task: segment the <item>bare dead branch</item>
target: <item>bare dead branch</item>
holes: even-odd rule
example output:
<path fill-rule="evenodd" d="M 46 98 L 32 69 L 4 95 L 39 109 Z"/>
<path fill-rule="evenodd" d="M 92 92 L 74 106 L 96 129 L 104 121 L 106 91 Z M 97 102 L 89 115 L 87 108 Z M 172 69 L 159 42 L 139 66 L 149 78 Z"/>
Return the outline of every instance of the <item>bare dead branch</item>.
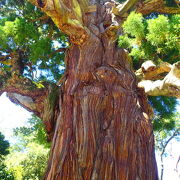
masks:
<path fill-rule="evenodd" d="M 153 61 L 147 61 L 142 64 L 140 69 L 135 72 L 136 75 L 139 81 L 146 80 L 154 80 L 163 79 L 166 73 L 169 73 L 172 67 L 172 65 L 166 62 L 163 62 L 158 65 L 155 65 Z"/>
<path fill-rule="evenodd" d="M 167 74 L 163 80 L 158 80 L 154 81 L 150 80 L 143 80 L 138 83 L 138 87 L 144 88 L 145 91 L 147 95 L 154 96 L 172 96 L 178 98 L 180 98 L 180 62 L 177 62 L 172 66 L 171 71 Z"/>

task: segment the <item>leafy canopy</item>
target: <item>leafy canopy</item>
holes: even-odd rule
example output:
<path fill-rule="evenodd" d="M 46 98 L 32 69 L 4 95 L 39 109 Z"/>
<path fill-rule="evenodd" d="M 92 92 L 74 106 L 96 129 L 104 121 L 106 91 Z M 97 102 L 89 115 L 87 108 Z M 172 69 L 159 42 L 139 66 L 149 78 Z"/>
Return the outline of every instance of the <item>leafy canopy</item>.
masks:
<path fill-rule="evenodd" d="M 8 141 L 6 139 L 5 141 L 5 137 L 0 131 L 0 157 L 5 155 L 9 154 L 9 150 L 8 149 L 10 145 Z"/>
<path fill-rule="evenodd" d="M 0 14 L 0 52 L 0 56 L 6 55 L 5 60 L 0 62 L 0 66 L 1 70 L 10 71 L 12 66 L 13 60 L 13 56 L 17 51 L 21 51 L 23 58 L 23 75 L 35 81 L 42 80 L 46 80 L 57 81 L 60 77 L 63 72 L 63 68 L 64 64 L 63 60 L 64 58 L 64 52 L 59 52 L 58 49 L 60 48 L 64 48 L 68 45 L 66 36 L 61 32 L 57 28 L 49 17 L 43 14 L 39 9 L 35 7 L 27 1 L 20 1 L 17 0 L 13 1 L 0 2 L 0 8 L 4 10 Z"/>
<path fill-rule="evenodd" d="M 119 46 L 128 49 L 130 52 L 130 54 L 133 58 L 134 68 L 139 68 L 142 63 L 147 60 L 151 60 L 157 63 L 163 61 L 171 63 L 177 62 L 179 59 L 179 52 L 180 46 L 179 42 L 180 28 L 180 14 L 172 15 L 158 15 L 154 14 L 148 17 L 144 17 L 140 14 L 132 12 L 124 23 L 123 26 L 124 34 L 119 37 Z"/>
<path fill-rule="evenodd" d="M 129 51 L 131 56 L 133 59 L 133 65 L 135 70 L 141 67 L 142 63 L 148 60 L 152 60 L 157 65 L 163 61 L 172 64 L 180 60 L 179 53 L 180 46 L 179 42 L 180 28 L 180 14 L 172 15 L 165 15 L 151 14 L 150 16 L 144 17 L 140 14 L 132 12 L 124 23 L 123 26 L 123 35 L 119 36 L 118 42 L 119 46 L 125 48 Z M 162 96 L 158 97 L 149 97 L 149 103 L 154 107 L 155 117 L 153 122 L 154 130 L 158 131 L 164 129 L 170 130 L 175 128 L 175 124 L 174 113 L 176 109 L 177 102 L 176 98 L 170 97 L 165 97 Z"/>

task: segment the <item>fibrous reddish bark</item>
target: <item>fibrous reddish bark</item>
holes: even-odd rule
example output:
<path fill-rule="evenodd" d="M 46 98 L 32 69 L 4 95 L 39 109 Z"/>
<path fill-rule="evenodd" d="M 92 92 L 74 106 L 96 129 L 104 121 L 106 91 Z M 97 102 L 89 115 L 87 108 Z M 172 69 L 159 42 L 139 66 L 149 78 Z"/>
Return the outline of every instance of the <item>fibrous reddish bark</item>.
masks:
<path fill-rule="evenodd" d="M 117 30 L 116 26 L 112 24 L 111 4 L 97 6 L 97 13 L 92 12 L 84 14 L 84 24 L 88 38 L 82 44 L 76 43 L 79 37 L 76 38 L 67 52 L 66 59 L 67 64 L 66 76 L 61 87 L 61 92 L 59 100 L 60 113 L 57 119 L 55 129 L 47 171 L 44 179 L 49 180 L 79 180 L 83 179 L 88 180 L 92 179 L 111 180 L 146 180 L 158 180 L 156 162 L 154 152 L 154 140 L 150 116 L 152 113 L 143 90 L 137 87 L 136 78 L 130 67 L 127 54 L 124 50 L 117 47 L 115 41 Z"/>
<path fill-rule="evenodd" d="M 117 50 L 114 44 L 103 44 L 97 37 L 95 42 L 89 42 L 83 47 L 72 46 L 69 52 L 68 77 L 63 88 L 63 95 L 60 101 L 61 112 L 59 117 L 58 117 L 52 146 L 48 169 L 45 179 L 52 180 L 65 179 L 69 180 L 78 179 L 106 179 L 117 180 L 132 179 L 153 180 L 158 179 L 154 151 L 154 141 L 151 122 L 149 118 L 148 105 L 144 94 L 137 88 L 134 75 L 130 70 L 126 61 L 126 54 L 121 50 Z"/>

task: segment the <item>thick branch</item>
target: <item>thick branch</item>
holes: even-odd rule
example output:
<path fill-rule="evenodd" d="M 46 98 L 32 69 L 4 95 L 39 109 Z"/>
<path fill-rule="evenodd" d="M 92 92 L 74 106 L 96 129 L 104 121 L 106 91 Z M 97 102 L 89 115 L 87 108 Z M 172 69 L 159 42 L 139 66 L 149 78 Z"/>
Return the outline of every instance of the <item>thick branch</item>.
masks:
<path fill-rule="evenodd" d="M 47 93 L 47 86 L 46 86 L 39 88 L 38 89 L 37 85 L 27 78 L 20 77 L 16 76 L 11 76 L 11 74 L 6 73 L 2 71 L 1 70 L 0 79 L 0 95 L 5 92 L 7 92 L 7 94 L 10 100 L 16 104 L 18 104 L 28 110 L 36 114 L 37 116 L 41 117 L 41 113 L 43 112 L 44 104 L 43 105 L 45 97 L 46 99 Z"/>
<path fill-rule="evenodd" d="M 27 110 L 34 113 L 36 115 L 42 119 L 46 129 L 48 135 L 48 139 L 51 140 L 53 135 L 55 122 L 59 113 L 59 107 L 58 109 L 59 103 L 58 104 L 59 98 L 59 89 L 60 89 L 57 85 L 53 84 L 45 83 L 42 84 L 36 83 L 27 78 L 25 78 L 21 76 L 13 75 L 0 69 L 0 95 L 5 92 L 7 92 L 7 95 L 10 100 L 14 103 L 21 106 Z"/>
<path fill-rule="evenodd" d="M 11 101 L 12 102 L 21 106 L 27 110 L 31 112 L 34 111 L 32 112 L 36 111 L 36 106 L 34 101 L 31 97 L 23 95 L 17 93 L 13 93 L 9 92 L 8 94 L 7 92 L 7 96 Z"/>
<path fill-rule="evenodd" d="M 163 80 L 158 80 L 154 81 L 150 80 L 143 80 L 137 84 L 139 85 L 137 86 L 144 88 L 146 93 L 151 96 L 172 96 L 178 98 L 180 98 L 180 62 L 176 62 L 172 67 L 171 71 L 167 74 Z"/>
<path fill-rule="evenodd" d="M 134 6 L 137 1 L 138 3 L 138 0 L 128 0 L 122 4 L 118 5 L 119 6 L 114 7 L 113 12 L 114 14 L 122 17 L 126 16 L 126 13 Z"/>
<path fill-rule="evenodd" d="M 48 20 L 50 17 L 46 15 L 42 16 L 38 18 L 30 20 L 33 22 L 40 21 Z"/>
<path fill-rule="evenodd" d="M 172 65 L 166 62 L 163 62 L 158 65 L 158 66 L 154 64 L 155 63 L 151 61 L 147 61 L 142 64 L 140 69 L 135 72 L 136 75 L 139 81 L 146 80 L 156 80 L 163 79 L 167 73 L 169 73 L 172 67 Z"/>
<path fill-rule="evenodd" d="M 150 13 L 154 12 L 163 13 L 172 14 L 176 14 L 180 13 L 180 8 L 170 7 L 165 6 L 165 1 L 161 0 L 150 0 L 152 1 L 145 2 L 140 4 L 136 11 L 136 12 L 141 13 L 144 15 L 150 14 Z"/>
<path fill-rule="evenodd" d="M 88 37 L 88 33 L 89 35 L 87 28 L 84 26 L 82 17 L 86 10 L 88 10 L 88 2 L 84 0 L 79 0 L 81 1 L 75 0 L 47 0 L 43 2 L 42 0 L 29 0 L 30 2 L 39 7 L 49 16 L 50 16 L 59 29 L 60 29 L 65 33 L 70 36 L 71 41 L 74 43 L 79 45 L 83 43 Z"/>
<path fill-rule="evenodd" d="M 142 2 L 137 2 L 140 0 L 128 0 L 123 4 L 121 4 L 115 7 L 114 6 L 113 13 L 116 15 L 122 17 L 127 17 L 128 15 L 129 10 L 133 9 L 132 8 L 136 9 L 136 12 L 141 13 L 144 15 L 147 15 L 154 12 L 163 13 L 172 14 L 176 14 L 180 13 L 180 8 L 172 7 L 167 7 L 164 0 L 150 0 Z"/>

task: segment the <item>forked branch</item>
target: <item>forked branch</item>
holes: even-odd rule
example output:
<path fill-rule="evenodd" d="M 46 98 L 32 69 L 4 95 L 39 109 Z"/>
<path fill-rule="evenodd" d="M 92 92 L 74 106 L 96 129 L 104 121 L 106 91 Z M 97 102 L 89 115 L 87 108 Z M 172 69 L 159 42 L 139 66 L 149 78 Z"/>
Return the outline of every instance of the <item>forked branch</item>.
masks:
<path fill-rule="evenodd" d="M 19 76 L 11 76 L 11 74 L 8 74 L 4 72 L 1 70 L 0 79 L 0 95 L 5 92 L 7 92 L 7 95 L 12 102 L 19 105 L 23 107 L 27 110 L 34 113 L 38 116 L 41 117 L 41 113 L 43 112 L 44 104 L 44 100 L 47 96 L 48 89 L 47 86 L 40 86 L 38 88 L 38 84 L 33 83 L 30 79 Z"/>
<path fill-rule="evenodd" d="M 51 17 L 54 22 L 58 28 L 68 35 L 73 43 L 76 44 L 80 45 L 84 43 L 84 42 L 88 37 L 88 31 L 86 27 L 84 26 L 82 17 L 85 12 L 88 8 L 88 2 L 85 0 L 79 0 L 81 1 L 75 0 L 48 0 L 44 1 L 36 0 L 29 0 L 31 3 L 41 8 L 41 10 Z"/>

